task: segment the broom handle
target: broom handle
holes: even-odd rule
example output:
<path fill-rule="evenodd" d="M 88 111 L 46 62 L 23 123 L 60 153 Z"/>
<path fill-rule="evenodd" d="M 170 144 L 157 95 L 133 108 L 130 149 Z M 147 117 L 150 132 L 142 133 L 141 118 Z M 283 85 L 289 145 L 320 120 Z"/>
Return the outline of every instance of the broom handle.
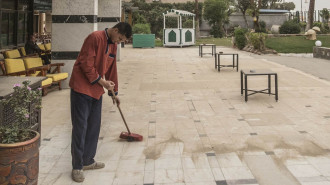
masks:
<path fill-rule="evenodd" d="M 129 134 L 131 134 L 130 130 L 129 129 L 123 114 L 119 105 L 117 104 L 117 107 L 120 113 L 126 127 Z M 114 102 L 118 103 L 116 102 L 115 98 L 115 94 L 113 90 L 111 90 L 112 96 L 112 100 L 113 98 Z"/>

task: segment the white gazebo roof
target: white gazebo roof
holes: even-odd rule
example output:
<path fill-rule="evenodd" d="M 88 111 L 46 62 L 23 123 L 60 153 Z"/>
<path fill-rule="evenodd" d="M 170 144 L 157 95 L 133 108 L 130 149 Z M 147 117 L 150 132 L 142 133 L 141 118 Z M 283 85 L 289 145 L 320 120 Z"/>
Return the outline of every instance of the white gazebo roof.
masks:
<path fill-rule="evenodd" d="M 172 10 L 165 12 L 167 13 L 163 13 L 164 16 L 172 17 L 187 16 L 194 16 L 196 15 L 192 13 L 187 11 L 182 10 L 170 9 Z"/>

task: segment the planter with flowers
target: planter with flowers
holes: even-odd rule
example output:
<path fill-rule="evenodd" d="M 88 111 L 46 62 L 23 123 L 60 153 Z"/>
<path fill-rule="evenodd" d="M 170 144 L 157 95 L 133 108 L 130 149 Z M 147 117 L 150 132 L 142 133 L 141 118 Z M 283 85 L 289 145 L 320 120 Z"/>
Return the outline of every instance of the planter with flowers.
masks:
<path fill-rule="evenodd" d="M 12 124 L 2 125 L 0 127 L 0 184 L 10 184 L 14 185 L 18 184 L 31 185 L 38 185 L 39 161 L 39 147 L 40 135 L 38 132 L 28 129 L 23 126 L 29 123 L 33 116 L 33 111 L 41 110 L 41 89 L 32 90 L 29 86 L 30 81 L 26 80 L 21 84 L 14 84 L 14 91 L 7 99 L 0 100 L 4 107 L 12 107 L 15 117 Z"/>

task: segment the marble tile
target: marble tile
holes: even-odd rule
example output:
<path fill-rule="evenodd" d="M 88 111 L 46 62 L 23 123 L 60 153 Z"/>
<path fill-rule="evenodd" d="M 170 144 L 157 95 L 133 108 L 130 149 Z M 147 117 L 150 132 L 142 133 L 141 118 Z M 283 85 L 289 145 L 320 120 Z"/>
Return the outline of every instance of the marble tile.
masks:
<path fill-rule="evenodd" d="M 171 157 L 171 155 L 167 156 L 163 156 L 155 160 L 155 169 L 182 169 L 182 167 L 181 158 L 177 157 Z"/>
<path fill-rule="evenodd" d="M 236 153 L 230 153 L 228 154 L 220 154 L 216 156 L 218 157 L 216 157 L 220 166 L 223 167 L 238 167 L 245 166 L 241 161 Z"/>
<path fill-rule="evenodd" d="M 209 162 L 207 156 L 203 154 L 194 154 L 190 157 L 184 157 L 182 158 L 183 168 L 186 169 L 199 169 L 210 168 Z"/>
<path fill-rule="evenodd" d="M 251 172 L 247 167 L 243 166 L 244 167 L 227 167 L 221 168 L 221 169 L 226 180 L 230 180 L 247 179 L 254 179 L 254 178 Z"/>
<path fill-rule="evenodd" d="M 144 173 L 143 171 L 139 172 L 138 171 L 132 172 L 128 172 L 122 171 L 124 172 L 116 172 L 115 177 L 113 183 L 113 184 L 118 185 L 124 184 L 122 185 L 128 184 L 143 184 L 143 179 Z"/>
<path fill-rule="evenodd" d="M 86 173 L 84 182 L 81 184 L 85 185 L 89 185 L 100 184 L 109 183 L 109 184 L 113 182 L 115 178 L 115 172 L 92 171 L 88 171 L 90 172 Z"/>
<path fill-rule="evenodd" d="M 145 164 L 145 171 L 154 171 L 155 167 L 155 160 L 153 159 L 146 159 Z"/>
<path fill-rule="evenodd" d="M 153 184 L 155 176 L 155 172 L 153 171 L 145 171 L 144 174 L 144 181 L 143 179 L 144 183 L 145 184 Z"/>
<path fill-rule="evenodd" d="M 174 170 L 170 169 L 172 170 L 160 169 L 156 169 L 155 172 L 155 184 L 160 183 L 167 183 L 171 184 L 178 183 L 183 183 L 184 181 L 183 172 L 180 168 L 180 170 Z"/>
<path fill-rule="evenodd" d="M 213 174 L 211 170 L 212 169 L 184 169 L 184 181 L 187 182 L 198 182 L 209 181 L 214 180 Z"/>
<path fill-rule="evenodd" d="M 140 159 L 136 160 L 134 159 L 132 160 L 120 160 L 118 166 L 117 171 L 120 172 L 125 172 L 123 171 L 130 172 L 143 171 L 145 167 L 145 159 Z"/>
<path fill-rule="evenodd" d="M 220 181 L 225 180 L 223 173 L 221 169 L 222 168 L 211 168 L 214 178 L 216 181 Z"/>
<path fill-rule="evenodd" d="M 321 176 L 322 174 L 316 169 L 311 165 L 288 165 L 287 167 L 290 171 L 295 177 L 312 177 Z"/>

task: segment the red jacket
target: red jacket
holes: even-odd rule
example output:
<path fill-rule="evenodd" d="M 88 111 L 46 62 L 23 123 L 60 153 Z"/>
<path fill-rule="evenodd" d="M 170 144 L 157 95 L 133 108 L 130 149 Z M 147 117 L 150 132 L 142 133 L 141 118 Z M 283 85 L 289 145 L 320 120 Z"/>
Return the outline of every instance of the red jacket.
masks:
<path fill-rule="evenodd" d="M 117 95 L 118 89 L 118 82 L 116 61 L 117 45 L 116 43 L 112 43 L 106 31 L 96 31 L 90 34 L 85 40 L 78 57 L 73 67 L 72 73 L 69 85 L 74 91 L 90 96 L 98 100 L 104 93 L 104 89 L 98 82 L 103 76 L 107 80 L 113 81 L 115 84 L 115 91 Z"/>

